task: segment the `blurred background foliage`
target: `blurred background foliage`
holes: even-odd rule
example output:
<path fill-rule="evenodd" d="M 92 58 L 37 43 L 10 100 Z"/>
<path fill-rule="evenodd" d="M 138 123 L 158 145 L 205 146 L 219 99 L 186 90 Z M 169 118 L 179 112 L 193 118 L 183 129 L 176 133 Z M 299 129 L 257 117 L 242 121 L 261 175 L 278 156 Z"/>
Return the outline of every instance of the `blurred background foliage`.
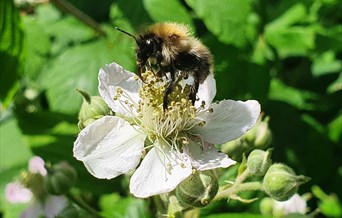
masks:
<path fill-rule="evenodd" d="M 110 180 L 97 180 L 90 175 L 82 164 L 72 157 L 72 146 L 78 132 L 77 116 L 82 100 L 81 95 L 75 91 L 76 87 L 87 91 L 93 95 L 97 95 L 97 76 L 99 68 L 115 61 L 130 71 L 135 71 L 134 40 L 115 30 L 115 25 L 134 34 L 153 22 L 170 21 L 182 22 L 190 26 L 195 34 L 209 47 L 215 58 L 215 74 L 217 81 L 217 99 L 230 99 L 239 100 L 256 99 L 261 103 L 263 112 L 270 117 L 270 126 L 273 133 L 274 161 L 283 162 L 294 168 L 297 173 L 309 176 L 312 180 L 300 188 L 301 193 L 310 192 L 313 185 L 317 185 L 327 193 L 335 193 L 338 198 L 342 199 L 342 109 L 342 2 L 338 0 L 288 0 L 284 1 L 248 0 L 110 0 L 94 1 L 86 0 L 16 1 L 20 8 L 11 0 L 0 0 L 0 101 L 1 178 L 0 182 L 1 196 L 0 210 L 4 217 L 17 217 L 19 207 L 8 204 L 4 198 L 4 186 L 26 167 L 27 160 L 33 155 L 38 155 L 47 161 L 54 163 L 65 159 L 76 168 L 79 176 L 77 186 L 82 192 L 83 197 L 109 217 L 150 217 L 147 207 L 148 202 L 129 197 L 126 177 Z M 246 213 L 258 213 L 258 202 L 248 205 L 235 202 L 218 202 L 201 210 L 202 216 L 221 217 L 224 212 L 246 212 L 245 216 L 239 213 L 239 217 L 251 217 Z M 336 197 L 332 204 L 317 196 L 310 206 L 314 209 L 318 205 L 325 216 L 337 217 L 342 214 L 336 210 Z M 112 205 L 117 205 L 115 212 Z"/>

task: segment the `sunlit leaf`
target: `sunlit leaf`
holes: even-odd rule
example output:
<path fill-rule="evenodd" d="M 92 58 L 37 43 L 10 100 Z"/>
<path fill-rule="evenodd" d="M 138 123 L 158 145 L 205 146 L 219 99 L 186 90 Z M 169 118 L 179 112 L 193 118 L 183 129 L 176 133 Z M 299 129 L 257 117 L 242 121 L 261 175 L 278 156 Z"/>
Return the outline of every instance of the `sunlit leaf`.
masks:
<path fill-rule="evenodd" d="M 50 65 L 45 67 L 40 80 L 41 85 L 47 90 L 47 96 L 52 110 L 72 114 L 76 114 L 79 110 L 83 98 L 75 91 L 76 87 L 87 91 L 92 95 L 98 95 L 97 89 L 98 83 L 97 76 L 100 68 L 114 61 L 125 66 L 132 66 L 135 60 L 126 56 L 120 48 L 124 42 L 118 45 L 119 41 L 111 41 L 103 39 L 82 45 L 78 45 L 68 50 L 56 58 Z"/>
<path fill-rule="evenodd" d="M 119 27 L 129 32 L 133 33 L 138 30 L 144 25 L 149 24 L 153 22 L 149 15 L 145 9 L 143 3 L 144 5 L 144 2 L 140 0 L 132 0 L 128 1 L 124 0 L 117 0 L 111 5 L 110 16 L 111 20 Z"/>
<path fill-rule="evenodd" d="M 334 93 L 338 91 L 341 91 L 342 89 L 342 72 L 340 72 L 338 77 L 334 82 L 329 85 L 328 90 L 327 88 L 328 93 Z"/>
<path fill-rule="evenodd" d="M 106 217 L 111 218 L 126 218 L 137 217 L 146 218 L 151 217 L 148 210 L 147 210 L 145 202 L 141 199 L 138 199 L 130 197 L 122 197 L 118 194 L 115 193 L 107 195 L 103 195 L 100 200 L 100 206 L 102 210 L 102 214 Z M 115 207 L 112 206 L 115 205 Z"/>
<path fill-rule="evenodd" d="M 248 24 L 247 21 L 249 16 L 251 12 L 252 0 L 212 0 L 208 1 L 198 0 L 186 0 L 186 2 L 204 22 L 209 30 L 218 37 L 221 42 L 234 45 L 238 47 L 243 47 L 246 43 L 248 38 L 246 33 Z"/>
<path fill-rule="evenodd" d="M 52 53 L 54 54 L 59 52 L 66 47 L 71 44 L 79 44 L 90 40 L 95 37 L 95 31 L 88 26 L 87 26 L 79 20 L 72 16 L 66 16 L 66 17 L 44 27 L 45 31 L 53 38 L 54 44 L 53 42 Z"/>
<path fill-rule="evenodd" d="M 0 86 L 0 100 L 3 104 L 5 108 L 8 106 L 12 99 L 17 88 L 17 84 L 19 76 L 21 57 L 22 52 L 23 48 L 23 32 L 19 15 L 19 12 L 15 6 L 13 0 L 2 0 L 0 3 L 0 28 L 0 64 L 1 68 L 0 77 L 0 81 L 2 82 Z"/>
<path fill-rule="evenodd" d="M 313 194 L 318 198 L 320 199 L 319 206 L 321 213 L 329 217 L 341 217 L 342 213 L 342 208 L 339 200 L 335 194 L 333 194 L 327 195 L 321 188 L 317 186 L 313 186 L 312 189 Z"/>
<path fill-rule="evenodd" d="M 305 6 L 301 3 L 297 3 L 289 8 L 284 13 L 268 24 L 267 24 L 266 28 L 271 29 L 281 29 L 285 27 L 288 27 L 294 24 L 302 22 L 305 18 L 307 14 Z"/>
<path fill-rule="evenodd" d="M 24 65 L 24 74 L 33 80 L 37 77 L 46 63 L 51 49 L 51 43 L 49 37 L 46 32 L 45 28 L 37 22 L 35 17 L 29 16 L 25 16 L 23 20 L 24 21 L 26 38 L 26 52 L 27 56 Z"/>
<path fill-rule="evenodd" d="M 279 54 L 282 58 L 290 56 L 303 56 L 308 54 L 315 46 L 315 33 L 313 29 L 309 27 L 286 27 L 279 29 L 266 29 L 265 36 L 267 42 L 277 49 Z"/>
<path fill-rule="evenodd" d="M 17 124 L 17 120 L 12 116 L 5 119 L 0 122 L 0 151 L 1 149 L 0 156 L 1 161 L 0 164 L 0 171 L 4 171 L 13 167 L 20 166 L 27 163 L 32 154 Z M 15 159 L 14 157 L 15 154 Z"/>
<path fill-rule="evenodd" d="M 1 177 L 0 182 L 0 190 L 5 190 L 5 186 L 19 176 L 22 170 L 26 169 L 28 161 L 32 155 L 31 150 L 30 150 L 26 141 L 17 124 L 15 117 L 11 115 L 0 121 L 0 173 Z M 0 211 L 5 209 L 6 213 L 6 217 L 12 218 L 17 217 L 24 207 L 26 205 L 12 205 L 5 200 L 5 195 L 4 191 L 0 191 Z"/>
<path fill-rule="evenodd" d="M 335 118 L 335 119 L 330 122 L 328 126 L 329 134 L 328 134 L 331 140 L 335 142 L 337 142 L 342 139 L 342 113 Z M 342 81 L 341 82 L 342 84 Z"/>
<path fill-rule="evenodd" d="M 243 213 L 230 213 L 220 214 L 216 214 L 203 217 L 206 218 L 228 218 L 226 217 L 233 218 L 268 218 L 268 216 L 266 216 L 258 214 L 249 213 L 245 213 L 241 212 Z M 269 218 L 271 218 L 270 216 Z"/>
<path fill-rule="evenodd" d="M 337 60 L 334 53 L 332 51 L 328 51 L 320 55 L 315 58 L 312 67 L 312 74 L 316 77 L 323 75 L 327 75 L 325 74 L 340 72 L 342 69 L 342 62 L 341 60 Z"/>
<path fill-rule="evenodd" d="M 148 12 L 150 16 L 155 22 L 170 21 L 178 22 L 190 25 L 192 25 L 192 20 L 190 15 L 186 10 L 179 0 L 170 0 L 166 1 L 162 0 L 143 0 L 143 3 L 146 10 Z"/>
<path fill-rule="evenodd" d="M 281 81 L 277 79 L 272 79 L 271 82 L 269 94 L 269 98 L 273 100 L 276 100 L 285 102 L 299 109 L 313 110 L 316 108 L 315 104 L 311 103 L 311 101 L 320 98 L 316 94 L 308 91 L 303 90 L 299 90 L 295 88 L 288 86 Z"/>

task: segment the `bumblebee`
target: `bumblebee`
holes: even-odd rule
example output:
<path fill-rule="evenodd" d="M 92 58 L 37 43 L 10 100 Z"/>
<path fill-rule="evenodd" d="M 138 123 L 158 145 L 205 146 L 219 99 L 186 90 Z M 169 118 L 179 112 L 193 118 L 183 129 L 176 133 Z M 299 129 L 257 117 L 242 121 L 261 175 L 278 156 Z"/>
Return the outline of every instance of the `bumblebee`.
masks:
<path fill-rule="evenodd" d="M 185 25 L 171 22 L 164 23 L 157 23 L 147 28 L 146 31 L 136 37 L 126 31 L 116 28 L 118 30 L 134 38 L 137 44 L 136 55 L 137 60 L 136 62 L 140 78 L 141 74 L 145 68 L 155 66 L 158 70 L 155 76 L 165 76 L 170 79 L 164 92 L 163 105 L 163 109 L 166 110 L 169 102 L 167 96 L 171 93 L 178 81 L 192 77 L 193 77 L 193 83 L 191 86 L 189 97 L 193 104 L 195 103 L 199 85 L 203 83 L 209 74 L 213 73 L 213 58 L 208 48 L 204 45 L 198 39 L 191 35 L 190 31 Z"/>

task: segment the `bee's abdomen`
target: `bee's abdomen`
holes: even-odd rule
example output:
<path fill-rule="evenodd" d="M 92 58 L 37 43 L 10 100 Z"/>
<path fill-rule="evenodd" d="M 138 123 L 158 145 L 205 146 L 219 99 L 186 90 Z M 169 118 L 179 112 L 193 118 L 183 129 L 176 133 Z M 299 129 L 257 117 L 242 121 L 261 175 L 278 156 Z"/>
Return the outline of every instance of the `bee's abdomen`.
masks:
<path fill-rule="evenodd" d="M 195 54 L 186 52 L 181 52 L 183 53 L 179 53 L 175 60 L 174 65 L 177 70 L 184 71 L 191 73 L 199 83 L 203 83 L 212 70 L 212 59 L 210 53 L 199 56 Z"/>

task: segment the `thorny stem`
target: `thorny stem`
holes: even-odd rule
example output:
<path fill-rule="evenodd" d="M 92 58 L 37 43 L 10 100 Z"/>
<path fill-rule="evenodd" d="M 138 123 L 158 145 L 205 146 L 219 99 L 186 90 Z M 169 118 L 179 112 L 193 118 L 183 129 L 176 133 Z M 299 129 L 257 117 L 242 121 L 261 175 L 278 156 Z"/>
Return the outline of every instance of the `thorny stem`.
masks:
<path fill-rule="evenodd" d="M 103 217 L 103 216 L 99 214 L 100 213 L 95 210 L 82 200 L 71 193 L 70 192 L 66 194 L 66 197 L 73 202 L 88 212 L 96 217 L 100 218 Z"/>

